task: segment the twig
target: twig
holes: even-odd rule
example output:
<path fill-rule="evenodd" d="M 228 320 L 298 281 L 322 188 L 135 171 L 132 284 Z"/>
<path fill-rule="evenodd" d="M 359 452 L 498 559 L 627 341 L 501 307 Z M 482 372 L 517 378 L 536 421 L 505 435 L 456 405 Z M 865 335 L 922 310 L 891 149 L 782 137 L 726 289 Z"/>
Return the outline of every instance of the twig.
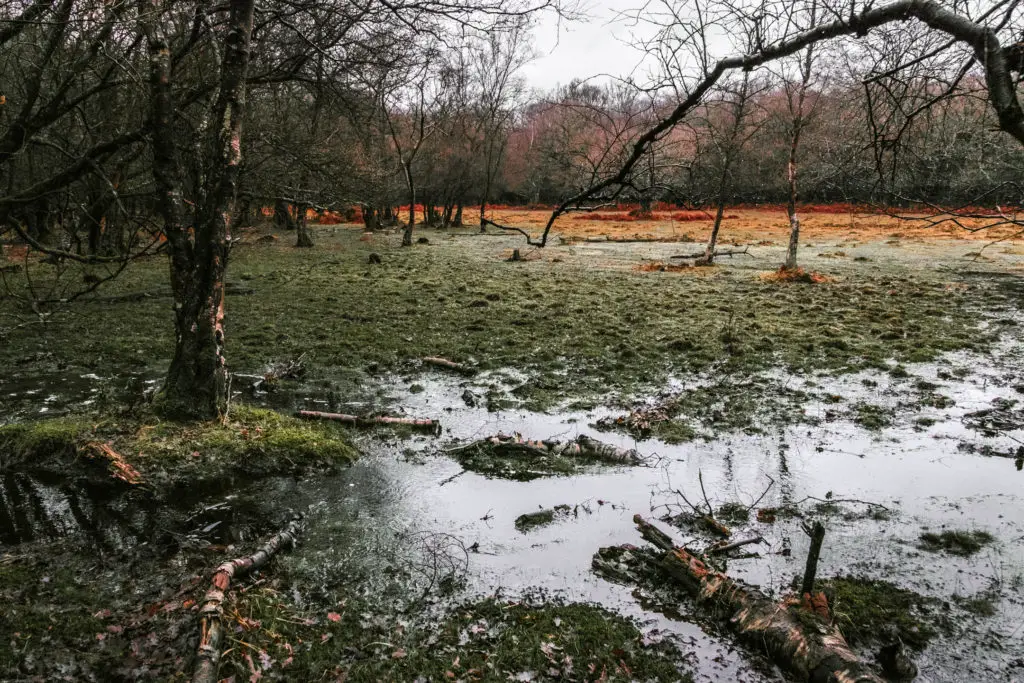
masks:
<path fill-rule="evenodd" d="M 712 555 L 727 553 L 737 548 L 752 544 L 766 542 L 762 536 L 757 536 L 728 543 L 720 542 L 710 547 L 705 553 Z"/>

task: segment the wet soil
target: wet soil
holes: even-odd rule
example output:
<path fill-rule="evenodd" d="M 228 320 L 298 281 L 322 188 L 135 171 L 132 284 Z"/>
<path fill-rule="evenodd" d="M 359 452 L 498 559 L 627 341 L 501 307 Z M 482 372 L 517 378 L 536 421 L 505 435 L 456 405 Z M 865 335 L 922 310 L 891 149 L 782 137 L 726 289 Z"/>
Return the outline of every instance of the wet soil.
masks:
<path fill-rule="evenodd" d="M 807 542 L 799 522 L 819 518 L 828 529 L 818 576 L 839 581 L 886 581 L 932 606 L 921 622 L 936 635 L 917 657 L 923 681 L 1011 680 L 1021 672 L 1024 565 L 1024 512 L 1016 453 L 1024 426 L 975 416 L 995 408 L 1012 417 L 1024 398 L 1019 276 L 1006 274 L 1013 264 L 962 267 L 968 244 L 922 245 L 895 255 L 883 245 L 862 245 L 866 262 L 811 261 L 844 285 L 768 285 L 756 277 L 777 258 L 768 248 L 752 262 L 697 275 L 632 271 L 642 259 L 663 257 L 677 245 L 593 245 L 554 248 L 542 263 L 498 264 L 503 238 L 454 237 L 435 248 L 385 252 L 397 266 L 390 279 L 350 274 L 364 247 L 338 229 L 320 254 L 241 255 L 235 269 L 284 300 L 263 302 L 237 319 L 241 398 L 288 411 L 299 408 L 403 414 L 442 421 L 441 439 L 387 430 L 349 434 L 364 455 L 339 475 L 268 476 L 154 505 L 12 470 L 3 474 L 2 597 L 14 606 L 3 627 L 16 633 L 1 653 L 25 675 L 93 677 L 108 669 L 127 679 L 148 666 L 167 678 L 187 669 L 194 640 L 194 600 L 212 566 L 249 548 L 295 509 L 308 515 L 302 544 L 234 598 L 238 641 L 224 661 L 229 671 L 288 677 L 287 656 L 320 673 L 366 665 L 367 676 L 410 680 L 400 660 L 421 661 L 429 623 L 451 624 L 452 655 L 470 643 L 477 613 L 529 594 L 544 604 L 591 602 L 634 620 L 639 632 L 616 636 L 646 648 L 666 642 L 685 658 L 674 665 L 700 681 L 780 681 L 777 670 L 741 649 L 682 602 L 667 605 L 650 591 L 611 583 L 590 571 L 598 547 L 640 542 L 632 515 L 673 516 L 688 510 L 680 494 L 718 509 L 753 508 L 728 520 L 735 533 L 765 536 L 756 556 L 728 561 L 728 573 L 780 595 L 802 571 Z M 52 328 L 45 356 L 28 355 L 29 339 L 15 338 L 2 389 L 8 421 L 94 407 L 103 400 L 117 405 L 158 377 L 166 347 L 156 308 L 143 301 L 121 314 L 154 326 L 146 339 L 133 329 L 103 340 L 96 330 Z M 467 471 L 445 450 L 497 433 L 565 440 L 584 434 L 641 452 L 644 466 L 595 465 L 522 482 Z M 648 403 L 673 405 L 665 430 L 638 441 L 635 434 L 593 427 Z M 307 377 L 267 389 L 257 378 L 262 364 L 312 346 L 316 352 Z M 467 379 L 420 367 L 415 360 L 428 352 L 482 365 L 482 373 Z M 992 537 L 970 554 L 922 548 L 922 536 L 978 538 L 978 532 Z M 522 533 L 516 519 L 564 504 L 549 522 Z M 319 324 L 285 317 L 287 305 L 321 310 Z M 551 660 L 532 640 L 530 667 L 542 679 Z M 680 529 L 676 541 L 698 547 L 711 541 L 703 532 Z M 324 317 L 325 296 L 336 297 L 342 322 Z M 73 332 L 84 340 L 73 357 L 63 344 Z M 565 303 L 537 321 L 549 296 Z M 439 300 L 421 310 L 430 281 Z M 97 307 L 95 325 L 110 324 L 110 315 Z M 531 305 L 510 297 L 528 286 Z M 296 305 L 291 281 L 309 296 Z M 396 296 L 407 313 L 390 318 Z M 409 270 L 426 259 L 429 276 Z M 323 289 L 327 277 L 339 279 L 338 290 Z M 370 330 L 389 339 L 373 347 Z"/>

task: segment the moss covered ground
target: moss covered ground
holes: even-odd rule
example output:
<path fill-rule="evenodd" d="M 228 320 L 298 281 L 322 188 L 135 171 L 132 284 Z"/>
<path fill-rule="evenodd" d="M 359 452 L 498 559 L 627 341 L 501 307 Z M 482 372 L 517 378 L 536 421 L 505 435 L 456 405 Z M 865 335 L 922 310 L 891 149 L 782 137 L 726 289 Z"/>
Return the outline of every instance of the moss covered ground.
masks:
<path fill-rule="evenodd" d="M 237 475 L 253 477 L 335 469 L 351 463 L 357 456 L 344 429 L 329 423 L 312 423 L 281 415 L 275 411 L 237 404 L 224 422 L 186 423 L 163 420 L 149 412 L 127 416 L 83 414 L 0 426 L 0 471 L 47 472 L 71 477 L 72 473 L 86 474 L 95 481 L 121 479 L 126 471 L 137 472 L 141 481 L 131 481 L 159 494 L 232 480 Z M 119 457 L 115 460 L 94 455 L 95 444 L 105 444 Z"/>
<path fill-rule="evenodd" d="M 485 681 L 524 680 L 689 681 L 679 652 L 667 644 L 647 645 L 634 622 L 593 604 L 513 601 L 490 598 L 452 607 L 427 628 L 410 615 L 383 617 L 359 600 L 341 600 L 333 610 L 312 614 L 294 610 L 275 590 L 259 589 L 237 596 L 233 607 L 242 626 L 235 640 L 247 644 L 230 650 L 222 667 L 221 675 L 249 676 L 255 671 L 292 680 L 319 680 L 326 676 L 349 681 Z M 264 671 L 261 663 L 272 662 Z"/>
<path fill-rule="evenodd" d="M 837 372 L 887 367 L 886 361 L 925 361 L 953 349 L 985 349 L 1000 328 L 977 329 L 979 307 L 991 308 L 1006 296 L 995 284 L 976 280 L 966 287 L 955 274 L 893 265 L 854 266 L 833 284 L 765 283 L 754 269 L 723 267 L 700 277 L 608 267 L 555 247 L 538 260 L 506 264 L 495 237 L 431 236 L 432 243 L 402 250 L 390 234 L 364 243 L 352 228 L 321 228 L 315 250 L 297 250 L 281 242 L 256 246 L 251 235 L 232 252 L 227 313 L 228 357 L 233 372 L 259 372 L 271 361 L 304 355 L 314 372 L 402 370 L 421 356 L 438 355 L 488 368 L 516 368 L 530 375 L 513 394 L 530 407 L 546 408 L 561 402 L 611 394 L 630 396 L 663 383 L 667 377 L 706 372 L 737 376 L 778 366 L 790 371 L 828 370 Z M 159 374 L 171 355 L 171 302 L 166 293 L 166 261 L 158 256 L 140 262 L 96 296 L 52 317 L 47 324 L 8 329 L 5 340 L 9 362 L 0 369 L 0 380 L 50 371 Z M 0 305 L 2 315 L 21 314 L 13 297 Z M 156 293 L 149 297 L 122 300 L 133 292 Z M 382 264 L 368 264 L 370 252 L 381 254 Z"/>

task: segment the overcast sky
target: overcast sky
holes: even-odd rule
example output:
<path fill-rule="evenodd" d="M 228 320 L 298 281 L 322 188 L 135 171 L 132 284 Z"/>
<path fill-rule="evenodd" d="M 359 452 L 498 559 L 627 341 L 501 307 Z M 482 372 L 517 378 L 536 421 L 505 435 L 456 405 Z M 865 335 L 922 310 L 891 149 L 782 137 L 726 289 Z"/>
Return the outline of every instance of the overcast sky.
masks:
<path fill-rule="evenodd" d="M 559 84 L 566 84 L 574 78 L 585 78 L 602 73 L 623 77 L 628 76 L 644 55 L 623 42 L 630 39 L 633 28 L 626 24 L 614 21 L 616 13 L 636 5 L 630 0 L 587 0 L 588 14 L 592 16 L 588 21 L 557 24 L 553 17 L 546 15 L 536 28 L 534 43 L 538 58 L 523 70 L 523 75 L 531 87 L 549 89 Z"/>

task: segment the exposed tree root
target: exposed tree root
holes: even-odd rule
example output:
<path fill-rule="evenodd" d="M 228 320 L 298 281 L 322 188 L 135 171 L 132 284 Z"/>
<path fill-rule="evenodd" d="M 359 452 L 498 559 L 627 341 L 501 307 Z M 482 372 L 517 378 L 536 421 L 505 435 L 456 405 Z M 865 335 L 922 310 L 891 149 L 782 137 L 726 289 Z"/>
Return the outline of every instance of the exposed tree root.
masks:
<path fill-rule="evenodd" d="M 197 652 L 195 669 L 192 679 L 193 683 L 215 683 L 218 679 L 218 670 L 221 652 L 221 641 L 224 634 L 223 615 L 223 601 L 233 578 L 240 578 L 266 565 L 273 556 L 282 550 L 293 546 L 299 533 L 299 520 L 295 519 L 289 523 L 286 529 L 271 538 L 253 554 L 247 557 L 233 560 L 220 565 L 213 574 L 211 585 L 204 598 L 200 613 L 200 640 Z"/>

